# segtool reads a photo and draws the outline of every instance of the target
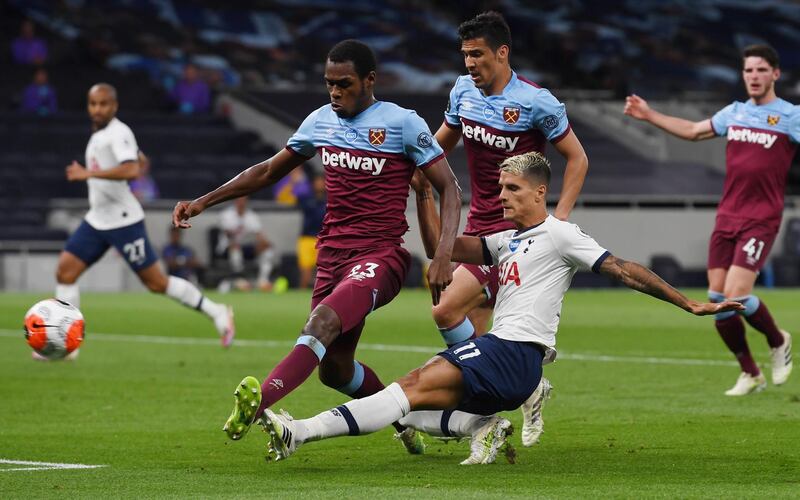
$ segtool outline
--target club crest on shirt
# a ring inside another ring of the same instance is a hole
[[[776,126],[779,122],[780,120],[780,116],[778,115],[768,115],[767,117],[767,121],[768,125],[772,126]]]
[[[385,142],[386,134],[386,128],[369,128],[369,143],[374,146],[381,146]]]
[[[519,119],[520,115],[520,107],[504,107],[503,112],[503,118],[506,123],[511,125],[516,124]]]

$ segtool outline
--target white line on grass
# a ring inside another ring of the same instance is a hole
[[[558,354],[558,360],[568,360],[602,362],[609,362],[695,366],[738,366],[736,362],[711,359],[673,358],[650,357],[644,356],[619,356],[594,354],[566,353],[561,350]],[[89,338],[91,341],[145,343],[150,344],[219,346],[219,340],[210,338],[179,337],[98,333],[94,332]],[[442,346],[393,345],[385,344],[359,343],[358,350],[393,352],[427,353],[434,354],[442,350]],[[281,341],[236,339],[235,347],[288,348],[294,346],[295,341]],[[13,330],[0,330],[0,337],[23,337],[22,332]]]
[[[82,469],[90,469],[107,467],[107,465],[94,465],[78,464],[56,463],[28,461],[4,459],[0,459],[0,464],[15,465],[23,465],[29,467],[5,468],[0,467],[0,472],[17,471],[49,470]]]

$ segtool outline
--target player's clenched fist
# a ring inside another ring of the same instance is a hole
[[[85,181],[89,176],[88,170],[76,161],[74,161],[66,167],[66,176],[69,181]]]
[[[643,99],[637,95],[634,94],[627,97],[624,109],[624,114],[634,117],[634,118],[642,120],[647,118],[647,114],[650,112],[650,108],[646,100]]]

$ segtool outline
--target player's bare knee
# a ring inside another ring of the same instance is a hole
[[[56,280],[58,284],[67,285],[73,284],[77,281],[78,275],[75,271],[59,266],[56,272]]]
[[[320,305],[313,310],[306,324],[303,329],[303,334],[312,336],[321,341],[327,347],[341,332],[341,323],[337,314],[330,308],[326,306]]]
[[[435,323],[441,328],[448,328],[453,326],[463,320],[464,316],[463,312],[451,306],[445,302],[441,302],[437,305],[432,307],[432,316]]]

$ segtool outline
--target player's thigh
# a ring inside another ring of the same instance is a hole
[[[116,229],[106,231],[108,240],[111,245],[115,247],[131,269],[138,274],[142,270],[146,269],[156,263],[158,259],[157,255],[146,233],[144,222],[140,221],[131,225]]]
[[[732,265],[728,271],[724,288],[724,293],[727,298],[737,298],[747,296],[752,292],[757,276],[757,272],[737,265]]]
[[[64,250],[60,256],[56,275],[59,283],[73,283],[82,274],[84,270],[92,265],[104,255],[110,245],[108,241],[106,232],[95,229],[84,220],[80,225],[70,236],[65,245]]]
[[[414,370],[397,381],[408,399],[412,410],[441,409],[454,409],[462,399],[463,391],[463,380],[461,370],[440,356],[435,356],[422,367]]]
[[[319,303],[329,307],[335,311],[341,320],[341,330],[345,332],[355,328],[369,313],[387,304],[399,293],[410,264],[410,255],[403,249],[398,247],[381,249],[356,255],[343,264],[334,277],[335,285],[329,295],[323,298]],[[314,297],[318,295],[315,289]]]
[[[725,268],[715,268],[707,270],[707,275],[709,286],[709,290],[721,293],[723,293],[725,288],[725,283],[728,270]]]
[[[147,287],[149,291],[156,293],[165,293],[168,285],[168,278],[162,270],[158,262],[156,261],[149,266],[138,270],[136,273],[143,284]]]
[[[77,281],[82,274],[88,267],[85,262],[67,250],[63,250],[59,256],[56,274],[57,282],[61,284],[71,284]]]
[[[468,267],[463,265],[456,268],[453,274],[453,279],[443,293],[439,304],[433,308],[434,319],[439,323],[455,322],[467,315],[470,311],[486,302],[485,286]],[[445,327],[453,326],[440,324],[439,326]]]
[[[472,309],[467,315],[471,322],[477,336],[480,336],[488,332],[489,328],[489,324],[491,320],[494,309],[485,302]]]

